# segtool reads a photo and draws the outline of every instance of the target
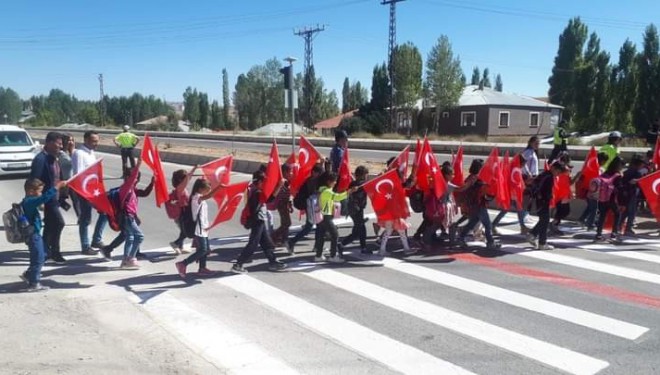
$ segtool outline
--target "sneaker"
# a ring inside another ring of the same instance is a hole
[[[27,270],[20,275],[19,276],[21,279],[22,280],[29,286],[30,284],[27,273]]]
[[[526,239],[532,246],[537,247],[538,245],[537,241],[536,236],[535,236],[531,233],[527,233],[526,235]]]
[[[620,235],[616,234],[612,234],[610,237],[609,242],[615,244],[619,244],[623,242],[623,240]]]
[[[537,250],[553,250],[554,248],[555,247],[549,244],[538,244],[536,247]]]
[[[232,266],[231,271],[232,273],[241,274],[247,274],[248,272],[243,266],[237,263]]]
[[[489,242],[491,243],[487,243],[486,248],[488,250],[497,250],[501,248],[501,243],[499,242]]]
[[[604,236],[600,235],[596,235],[594,238],[593,242],[604,242],[605,240]]]
[[[101,249],[106,246],[105,245],[102,241],[100,242],[96,242],[91,244],[91,246],[92,248],[100,250]]]
[[[185,279],[186,277],[186,267],[185,263],[181,262],[176,262],[175,265],[177,272],[182,279]]]
[[[57,264],[64,264],[66,263],[66,259],[60,255],[57,255],[52,257],[52,261],[53,261]]]
[[[136,258],[139,259],[143,260],[148,259],[148,256],[146,254],[142,253],[139,250],[136,254]]]
[[[628,229],[624,232],[624,236],[626,236],[631,237],[636,235],[636,231],[635,233],[634,230],[630,229]]]
[[[49,290],[50,288],[41,284],[42,283],[37,283],[35,284],[30,284],[26,290],[28,292],[43,292]]]
[[[171,247],[175,254],[181,254],[181,249],[174,241],[169,243],[170,247]]]
[[[289,241],[288,240],[285,244],[286,249],[288,254],[291,255],[295,254],[294,253],[294,248],[293,244]]]
[[[112,261],[112,254],[111,256],[112,251],[113,250],[107,247],[103,247],[101,250],[102,255],[105,260],[109,262],[110,261]]]
[[[120,269],[129,270],[135,270],[139,269],[139,265],[135,259],[136,258],[131,258],[122,260],[120,265]]]
[[[207,268],[200,268],[197,273],[198,275],[205,276],[210,276],[215,274],[215,272]]]
[[[94,256],[98,254],[99,252],[99,251],[92,248],[92,247],[88,247],[80,253],[82,253],[84,255]]]
[[[330,257],[328,260],[329,263],[333,263],[338,264],[346,262],[345,259],[342,258],[337,255],[334,257]]]
[[[326,258],[322,256],[316,257],[318,256],[315,256],[313,261],[316,263],[321,263],[326,261]]]
[[[269,264],[268,269],[271,271],[280,271],[288,267],[287,266],[285,263],[284,263],[280,261],[276,261]]]

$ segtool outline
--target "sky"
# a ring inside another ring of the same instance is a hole
[[[314,67],[329,90],[336,89],[339,99],[345,76],[370,88],[373,67],[387,59],[389,7],[376,0],[299,0],[277,1],[255,0],[197,0],[191,1],[155,0],[23,0],[3,2],[0,15],[0,86],[13,88],[24,99],[58,88],[81,99],[99,99],[98,74],[103,73],[105,94],[112,96],[128,96],[135,92],[181,102],[182,94],[188,85],[208,94],[210,99],[222,100],[221,71],[227,68],[232,92],[238,75],[271,58],[298,57],[294,69],[301,72],[305,41],[293,31],[309,26],[325,25],[325,29],[314,38]],[[447,35],[469,81],[473,67],[489,68],[493,84],[496,73],[501,74],[505,92],[534,96],[546,96],[548,88],[547,82],[557,50],[559,36],[571,17],[578,16],[601,38],[601,48],[609,52],[614,63],[618,60],[618,51],[627,37],[641,48],[642,35],[647,24],[660,21],[660,6],[656,0],[605,1],[577,0],[405,0],[397,4],[397,43],[411,41],[419,48],[424,60],[440,35]]]

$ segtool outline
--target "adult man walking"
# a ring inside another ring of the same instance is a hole
[[[554,146],[547,163],[551,164],[557,159],[558,155],[562,152],[567,151],[567,141],[568,135],[565,129],[567,122],[563,119],[555,128],[553,134],[553,144]]]
[[[122,169],[125,170],[127,167],[127,161],[129,161],[131,168],[135,167],[134,147],[140,142],[139,137],[129,131],[130,127],[126,124],[123,128],[123,132],[116,136],[114,140],[115,145],[121,148]]]
[[[97,132],[92,130],[84,132],[83,145],[74,151],[72,157],[73,173],[76,174],[83,171],[96,162],[95,150],[99,142],[99,136]],[[88,227],[91,222],[92,212],[92,207],[88,201],[80,197],[76,196],[74,204],[77,205],[79,214],[78,221],[81,250],[84,255],[95,255],[98,251],[93,250],[89,242]],[[100,240],[95,239],[97,243],[91,244],[101,248]],[[99,226],[100,218],[96,225]]]
[[[64,145],[62,143],[63,135],[57,132],[49,132],[46,137],[42,152],[36,155],[32,162],[30,178],[36,178],[40,180],[44,183],[44,191],[55,187],[62,178],[60,165],[57,156]],[[59,194],[44,204],[44,215],[43,238],[46,247],[47,257],[60,264],[65,262],[60,250],[60,239],[62,231],[65,225],[64,219],[60,210]]]

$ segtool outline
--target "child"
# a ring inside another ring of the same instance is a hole
[[[602,233],[603,227],[606,221],[608,211],[612,211],[614,218],[613,228],[610,237],[610,241],[617,243],[622,242],[619,233],[620,216],[618,206],[616,203],[616,194],[614,194],[615,187],[621,177],[621,171],[623,167],[623,161],[619,156],[614,156],[607,167],[606,171],[597,178],[592,181],[590,187],[592,191],[598,191],[598,205],[599,217],[594,242],[599,242],[604,240]]]
[[[555,178],[561,174],[567,172],[568,168],[560,161],[556,161],[551,165],[549,170],[543,172],[534,179],[530,186],[531,195],[530,198],[534,200],[537,208],[538,222],[530,231],[527,235],[527,241],[538,250],[551,250],[555,248],[551,245],[547,243],[547,235],[550,218],[550,205],[552,201]]]
[[[598,192],[591,191],[590,189],[587,189],[587,192],[583,193],[586,199],[587,205],[583,213],[578,220],[583,224],[587,231],[593,230],[596,217],[598,210]],[[597,158],[599,165],[603,165],[609,156],[605,153],[598,153]],[[604,170],[601,166],[600,171],[601,175],[604,171]]]
[[[449,182],[453,179],[454,173],[453,168],[448,164],[443,164],[442,169],[443,178],[447,181],[447,188],[444,194],[439,198],[437,198],[432,188],[426,196],[424,204],[425,208],[424,212],[426,223],[423,236],[424,250],[429,250],[436,240],[437,229],[441,229],[444,236],[447,237],[447,231],[453,222],[455,214],[455,206],[453,202],[453,191],[457,186]]]
[[[188,172],[182,169],[173,172],[172,177],[172,185],[174,188],[170,194],[170,201],[167,203],[173,206],[174,211],[173,216],[177,218],[174,219],[179,229],[179,235],[175,241],[170,242],[170,245],[176,254],[186,253],[190,252],[184,248],[183,244],[186,237],[183,228],[181,213],[189,203],[190,197],[187,187],[190,178],[194,173],[198,166],[196,165]]]
[[[42,194],[43,190],[44,184],[41,180],[34,178],[30,178],[24,183],[25,198],[22,200],[21,205],[28,222],[35,230],[28,239],[27,243],[30,255],[30,263],[29,268],[20,276],[28,285],[27,291],[32,292],[47,291],[49,287],[41,285],[40,281],[41,275],[41,270],[46,257],[44,240],[41,235],[42,225],[42,220],[39,211],[39,207],[56,196],[58,190],[66,186],[66,182],[62,181],[58,182],[55,187],[52,187]]]
[[[487,241],[486,246],[487,250],[495,250],[501,247],[500,242],[495,242],[492,234],[491,223],[487,208],[486,196],[484,190],[485,184],[479,179],[478,175],[483,166],[483,160],[479,159],[474,159],[469,170],[469,175],[466,179],[464,185],[456,190],[462,192],[463,198],[466,203],[465,207],[467,211],[465,213],[468,219],[468,223],[462,228],[459,234],[458,242],[461,247],[466,248],[467,246],[465,239],[466,236],[480,221],[484,228],[484,232]]]
[[[291,213],[293,212],[293,208],[291,204],[290,181],[292,177],[291,168],[289,164],[285,163],[281,166],[282,175],[284,179],[284,182],[275,199],[275,205],[280,217],[280,226],[273,233],[273,239],[277,247],[288,242],[289,230],[291,224]]]
[[[623,224],[626,223],[624,236],[635,236],[633,228],[637,209],[639,190],[637,183],[642,176],[641,171],[644,165],[644,161],[640,155],[635,154],[632,158],[628,169],[624,172],[617,188],[618,200],[622,207],[623,211],[620,217],[619,229],[624,229]]]
[[[177,270],[180,277],[185,279],[186,275],[186,267],[190,264],[197,261],[199,262],[199,266],[198,275],[213,275],[213,273],[206,266],[207,256],[210,251],[208,237],[209,232],[208,207],[206,200],[213,198],[216,192],[221,188],[226,187],[226,185],[220,183],[212,189],[209,181],[203,178],[198,178],[194,184],[190,201],[191,207],[191,213],[195,222],[195,234],[196,252],[184,260],[175,264]]]
[[[359,239],[361,252],[363,254],[372,254],[372,252],[366,248],[366,228],[364,214],[367,202],[367,196],[365,191],[360,186],[366,182],[369,171],[365,166],[358,166],[355,171],[355,180],[350,183],[349,188],[355,188],[357,189],[350,197],[348,204],[349,215],[353,222],[353,228],[351,234],[343,239],[340,246],[343,247],[351,243],[356,239]]]
[[[138,208],[138,201],[136,193],[136,188],[139,178],[139,168],[142,161],[138,158],[137,165],[131,170],[129,167],[130,172],[129,176],[120,187],[119,197],[123,211],[123,223],[121,223],[122,233],[125,238],[123,259],[119,268],[133,270],[140,269],[136,256],[144,237],[143,233],[139,227],[137,214]]]
[[[556,160],[559,161],[567,167],[567,171],[557,176],[555,180],[554,192],[555,212],[555,216],[550,226],[550,232],[554,235],[560,236],[564,234],[559,228],[560,222],[570,214],[570,201],[572,197],[571,186],[579,176],[575,176],[575,178],[571,178],[571,174],[570,155],[566,152],[561,152]]]
[[[265,205],[261,200],[262,191],[265,178],[265,174],[260,171],[253,173],[252,187],[248,191],[249,194],[247,203],[249,212],[248,224],[250,228],[250,233],[248,243],[242,251],[233,267],[231,268],[231,272],[242,274],[248,273],[242,265],[248,262],[257,248],[261,247],[269,262],[269,270],[274,271],[285,269],[287,265],[277,260],[273,251],[275,247],[266,226],[266,223],[268,219]]]
[[[321,222],[317,224],[317,234],[315,244],[316,255],[314,259],[315,262],[321,262],[325,260],[322,255],[324,241],[326,233],[330,238],[331,245],[330,250],[330,256],[327,261],[333,263],[343,263],[345,260],[340,256],[344,254],[337,254],[338,246],[338,231],[333,221],[335,210],[335,202],[340,202],[348,198],[349,194],[358,189],[355,185],[342,193],[336,193],[333,190],[337,182],[337,174],[333,172],[326,172],[320,177],[319,197],[318,202],[323,218]]]
[[[297,242],[311,232],[314,226],[314,211],[313,202],[316,202],[316,199],[318,187],[318,180],[323,172],[323,165],[317,164],[312,169],[311,174],[304,183],[297,194],[294,203],[296,199],[303,202],[306,217],[305,223],[297,234],[286,243],[288,254],[294,254],[294,247]],[[300,205],[297,207],[303,207]]]

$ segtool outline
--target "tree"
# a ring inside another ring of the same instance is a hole
[[[239,75],[235,88],[234,99],[234,104],[239,114],[239,125],[244,128],[249,129],[254,129],[272,122],[282,122],[285,120],[284,99],[282,94],[284,87],[281,75],[279,71],[282,67],[281,63],[275,58],[269,60],[263,65],[255,65],[245,74]]]
[[[12,124],[17,123],[20,118],[22,109],[22,102],[19,96],[15,91],[10,88],[4,88],[0,86],[0,119],[1,123],[7,123]]]
[[[490,69],[486,68],[483,70],[483,74],[480,85],[483,89],[483,87],[487,87],[489,88],[492,86],[491,83],[489,75],[489,70]]]
[[[324,119],[335,116],[339,114],[338,99],[335,91],[328,93],[324,86],[323,80],[315,77],[314,68],[312,65],[308,72],[306,79],[310,81],[308,86],[314,91],[303,90],[303,96],[301,102],[309,104],[311,111],[307,111],[307,108],[301,108],[300,116],[304,123],[309,127]]]
[[[208,128],[209,124],[210,116],[210,109],[209,105],[208,96],[206,93],[199,93],[199,124],[201,128]]]
[[[218,100],[214,100],[211,105],[210,112],[210,128],[213,130],[219,130],[223,128],[223,112],[220,107],[217,101]]]
[[[480,85],[481,81],[481,74],[478,66],[474,66],[471,78],[471,85]]]
[[[500,74],[497,74],[495,82],[495,88],[494,86],[495,91],[502,92],[503,90],[503,84],[502,79]]]
[[[389,80],[387,67],[385,63],[375,66],[373,70],[371,92],[371,104],[375,109],[384,110],[390,107],[390,92],[391,88]]]
[[[429,53],[426,64],[426,76],[424,89],[427,97],[431,102],[435,104],[437,112],[456,106],[463,90],[462,73],[459,57],[454,57],[451,45],[447,36],[442,35]]]
[[[646,132],[654,121],[660,117],[660,45],[657,28],[652,24],[646,28],[643,39],[643,49],[637,57],[638,83],[638,88],[634,116],[635,126],[639,132]]]
[[[231,123],[229,113],[231,104],[230,103],[230,96],[228,75],[227,70],[223,68],[222,73],[222,87],[223,99],[222,116],[221,127],[227,129],[231,128]]]
[[[581,64],[583,46],[586,40],[588,31],[587,26],[583,24],[579,17],[570,20],[567,26],[559,38],[559,45],[557,54],[554,60],[554,64],[551,75],[548,80],[550,87],[548,92],[551,103],[560,105],[565,107],[564,112],[564,117],[570,119],[575,111],[575,94],[574,87],[576,76],[575,72],[577,66]]]
[[[199,94],[195,88],[194,91],[191,87],[187,87],[183,95],[184,101],[184,111],[183,115],[185,120],[189,121],[193,126],[199,125],[200,121],[200,99]]]
[[[637,53],[635,45],[631,41],[627,39],[619,50],[619,60],[617,65],[612,70],[611,83],[611,118],[610,122],[621,129],[631,131],[634,129],[632,115],[635,108],[636,93],[637,89],[635,58]]]
[[[395,106],[409,109],[413,107],[417,100],[421,97],[422,89],[422,74],[423,66],[422,57],[417,47],[411,43],[411,41],[396,47],[393,53],[394,77],[395,97],[394,95]]]
[[[350,106],[352,102],[351,91],[350,83],[348,77],[345,77],[345,79],[343,83],[342,92],[342,113],[346,113],[347,112],[351,109]]]
[[[369,94],[367,89],[363,87],[360,81],[358,81],[351,85],[350,90],[350,106],[349,110],[357,109],[369,101]]]

